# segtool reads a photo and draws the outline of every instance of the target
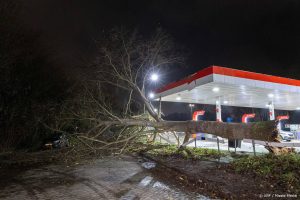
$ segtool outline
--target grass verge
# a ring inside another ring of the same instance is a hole
[[[153,144],[155,145],[149,146],[148,147],[146,151],[145,148],[140,149],[141,151],[154,156],[165,157],[177,157],[185,159],[194,159],[213,158],[218,158],[225,155],[225,154],[226,153],[221,151],[220,154],[217,150],[204,148],[200,148],[188,147],[181,149],[179,148],[175,145],[157,145]],[[140,150],[135,149],[136,152]]]
[[[278,185],[276,186],[281,186],[291,191],[296,191],[294,192],[300,193],[300,155],[292,153],[292,154],[279,155],[277,156],[270,154],[265,155],[261,156],[251,156],[247,157],[239,158],[233,161],[232,166],[235,171],[239,173],[245,173],[250,174],[266,179],[272,183]]]

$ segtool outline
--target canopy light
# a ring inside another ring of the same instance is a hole
[[[181,96],[179,94],[176,98],[176,100],[180,101],[181,100]]]
[[[268,97],[273,98],[274,96],[274,94],[270,93],[272,94],[268,94]]]
[[[228,101],[225,100],[223,103],[226,104],[228,104]]]
[[[189,107],[194,107],[196,105],[193,104],[189,104]]]
[[[297,107],[296,110],[300,110],[300,107]]]
[[[214,92],[219,92],[220,88],[216,87],[215,87],[211,90]]]

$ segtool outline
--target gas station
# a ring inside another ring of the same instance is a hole
[[[276,117],[275,109],[290,111],[300,111],[300,80],[291,79],[287,78],[234,69],[217,66],[210,66],[178,81],[170,83],[155,91],[153,99],[160,102],[160,106],[162,101],[167,102],[178,102],[194,104],[202,104],[215,105],[216,120],[222,123],[222,106],[229,106],[255,108],[263,108],[268,109],[269,120],[276,120],[283,121],[288,119],[289,115],[280,115]],[[288,125],[288,128],[294,127],[293,132],[283,131],[280,122],[278,125],[280,136],[285,145],[296,147],[300,146],[300,127],[298,124]],[[242,122],[246,123],[255,117],[255,113],[243,113]],[[198,120],[198,117],[205,114],[205,110],[198,110],[193,113],[192,120]],[[201,132],[201,138],[215,138],[207,134],[204,136]],[[256,145],[264,145],[263,141],[256,141]],[[251,141],[244,140],[243,143],[251,143]],[[235,151],[238,146],[235,143]],[[288,142],[292,144],[287,145]]]

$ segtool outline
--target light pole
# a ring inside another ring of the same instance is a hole
[[[149,99],[151,105],[151,99],[153,99],[155,95],[153,92],[150,92],[146,97],[145,84],[146,80],[148,79],[152,82],[157,82],[159,79],[159,75],[156,73],[149,74],[151,75],[149,76],[148,77],[149,73],[146,73],[143,83],[142,90],[143,96],[144,94],[146,98]],[[144,103],[144,109],[143,107],[144,113],[146,112],[145,105]]]
[[[195,104],[189,104],[191,116],[192,118],[193,111],[193,107],[194,109]]]

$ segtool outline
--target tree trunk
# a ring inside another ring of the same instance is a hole
[[[190,133],[186,132],[185,135],[184,139],[182,143],[183,144],[187,143],[189,141],[190,137]]]
[[[272,136],[277,130],[275,121],[270,121],[250,123],[228,123],[209,121],[157,121],[159,122],[152,121],[148,121],[129,119],[122,119],[119,121],[105,121],[101,123],[104,125],[116,125],[139,126],[144,126],[156,128],[162,131],[173,131],[189,133],[194,133],[199,132],[212,134],[218,136],[225,138],[232,139],[251,139],[267,141],[272,141]]]
[[[290,153],[295,152],[295,149],[290,147],[279,147],[267,145],[267,146],[264,147],[271,153],[277,155],[286,154]],[[273,134],[272,136],[272,140],[273,142],[277,142],[280,143],[281,141],[278,134]]]

